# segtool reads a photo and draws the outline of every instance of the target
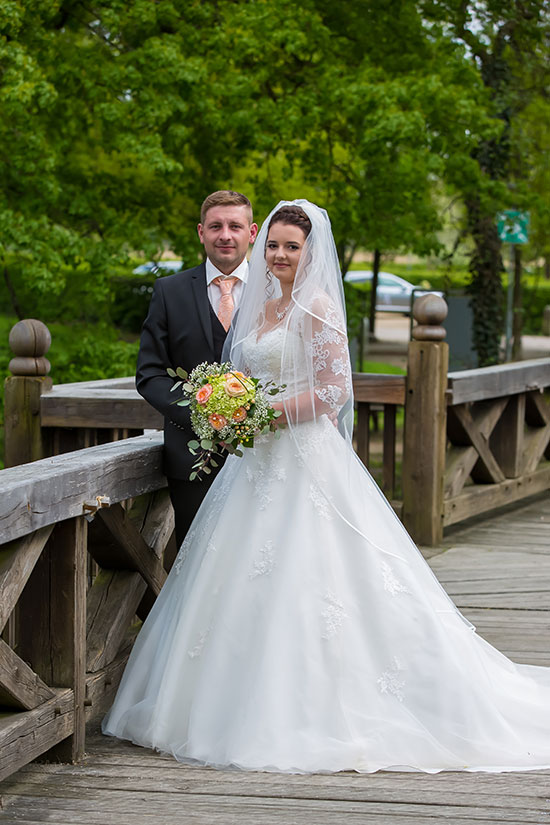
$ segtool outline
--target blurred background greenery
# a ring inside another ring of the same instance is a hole
[[[474,345],[481,365],[497,362],[503,326],[505,274],[495,215],[504,208],[530,211],[530,243],[515,250],[516,332],[540,333],[543,307],[550,302],[550,113],[550,7],[537,0],[304,0],[299,4],[285,0],[86,0],[0,1],[0,377],[7,375],[9,329],[18,318],[37,317],[50,326],[53,342],[49,356],[54,382],[129,375],[134,371],[138,335],[156,276],[132,273],[137,264],[169,257],[193,266],[201,259],[196,227],[201,202],[210,191],[230,187],[248,194],[260,222],[278,200],[305,196],[329,210],[344,274],[349,267],[370,269],[373,261],[415,284],[440,289],[464,289],[473,297]],[[370,300],[369,287],[346,286],[350,329],[355,329]]]

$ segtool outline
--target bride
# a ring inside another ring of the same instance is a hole
[[[482,639],[447,596],[351,447],[353,408],[341,277],[327,213],[306,200],[280,203],[265,222],[252,253],[249,282],[231,335],[230,358],[235,367],[265,381],[285,384],[279,438],[260,436],[242,459],[230,455],[200,509],[164,587],[138,637],[113,706],[103,724],[103,732],[172,754],[180,761],[280,772],[376,771],[380,769],[512,771],[550,767],[550,669],[513,663]]]

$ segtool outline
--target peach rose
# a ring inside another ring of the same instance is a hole
[[[196,393],[195,397],[198,403],[202,405],[205,405],[213,391],[213,388],[211,384],[206,384],[199,389]]]
[[[241,422],[245,420],[247,416],[247,412],[245,408],[244,407],[240,407],[233,413],[232,420],[238,423]]]
[[[209,416],[208,420],[212,427],[217,431],[222,430],[227,424],[227,419],[223,416],[219,414],[214,413]]]
[[[246,394],[247,390],[246,386],[244,386],[242,380],[237,377],[233,376],[228,378],[225,384],[225,390],[227,394],[231,397],[238,397]]]

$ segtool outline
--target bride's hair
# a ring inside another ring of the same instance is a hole
[[[286,205],[274,213],[269,223],[268,231],[274,223],[281,223],[285,225],[294,225],[299,227],[304,232],[304,236],[307,238],[311,230],[312,226],[311,222],[304,210],[300,207],[291,205]]]

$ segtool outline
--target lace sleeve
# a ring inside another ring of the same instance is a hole
[[[284,410],[286,422],[293,424],[315,419],[325,414],[338,414],[351,396],[351,369],[344,320],[341,313],[336,312],[332,303],[325,299],[316,299],[309,312],[304,318],[299,330],[305,361],[302,372],[308,379],[309,389],[286,400],[284,404]]]
[[[331,411],[339,412],[349,398],[351,386],[351,372],[347,336],[341,330],[341,325],[334,322],[338,320],[335,312],[329,308],[326,313],[325,320],[319,320],[315,319],[312,325],[312,335],[310,347],[315,379],[316,413],[320,414]]]

